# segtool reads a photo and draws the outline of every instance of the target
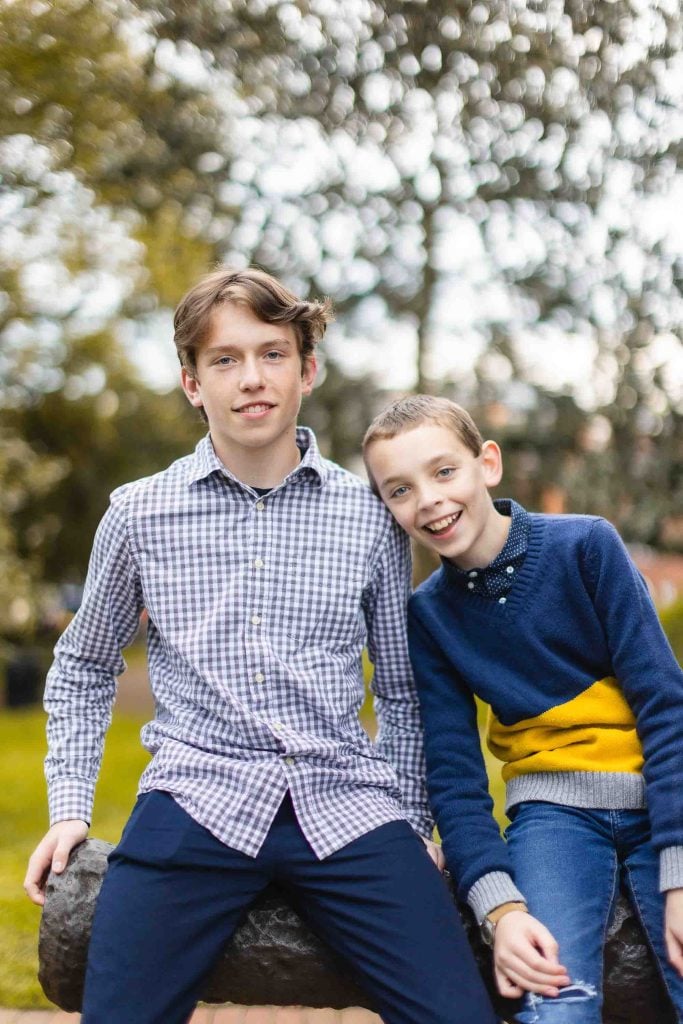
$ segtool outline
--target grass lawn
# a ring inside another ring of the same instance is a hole
[[[47,808],[42,763],[45,751],[45,716],[41,709],[23,711],[0,711],[0,745],[3,755],[0,765],[0,820],[2,824],[2,845],[0,849],[0,1007],[44,1007],[52,1005],[45,999],[37,979],[37,945],[40,910],[27,899],[22,888],[28,856],[47,829]],[[139,731],[144,720],[116,714],[107,740],[91,832],[93,836],[115,843],[134,801],[138,779],[148,758],[139,741]]]

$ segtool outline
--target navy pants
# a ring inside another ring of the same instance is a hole
[[[259,854],[254,858],[225,846],[177,805],[169,794],[155,791],[140,797],[118,846],[112,853],[95,914],[86,975],[82,1024],[185,1024],[201,993],[202,983],[251,902],[273,880],[288,892],[309,924],[326,943],[344,957],[375,1002],[385,1024],[495,1024],[496,1020],[456,911],[443,880],[420,839],[406,822],[398,821],[381,826],[321,861],[314,855],[297,822],[289,796],[285,798]]]

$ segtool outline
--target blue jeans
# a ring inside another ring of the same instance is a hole
[[[683,980],[668,962],[664,940],[664,899],[658,890],[659,858],[651,843],[647,811],[633,810],[592,810],[539,802],[520,803],[506,833],[517,884],[527,898],[531,913],[547,926],[559,944],[560,961],[567,969],[572,984],[553,999],[528,993],[515,1019],[521,1024],[601,1024],[603,952],[605,936],[622,879],[653,952],[679,1020],[683,1020]]]
[[[280,884],[315,931],[345,959],[376,1003],[385,1024],[493,1024],[496,1020],[454,904],[421,839],[405,821],[393,821],[375,829],[322,860],[316,858],[298,824],[290,798],[286,797],[257,856],[250,857],[226,846],[196,822],[165,792],[152,792],[139,799],[117,848],[112,852],[95,913],[86,974],[82,1024],[185,1024],[198,999],[204,980],[249,904],[272,880]]]

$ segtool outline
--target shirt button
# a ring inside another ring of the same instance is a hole
[[[253,615],[250,620],[253,625],[259,625],[262,621],[260,616],[258,615]]]
[[[291,766],[295,764],[295,758],[291,757],[286,757],[285,760],[285,764],[289,766]]]
[[[511,565],[510,565],[506,567],[506,573],[508,574],[512,574],[514,571],[514,567]]]
[[[475,584],[473,583],[475,582],[468,582],[468,587],[470,590],[474,589]]]
[[[471,571],[469,573],[470,578],[475,578],[478,576],[478,572],[475,570]]]
[[[262,683],[265,681],[265,677],[263,673],[259,672],[257,672],[254,676],[254,681],[258,683]]]
[[[505,598],[507,597],[502,597],[500,598],[499,599],[499,604],[505,604],[507,599]]]
[[[265,510],[265,503],[262,501],[258,501],[255,506],[256,510],[261,511]]]
[[[264,567],[264,563],[262,559],[257,557],[254,561],[253,564],[255,568],[259,569]]]
[[[273,728],[278,732],[282,731],[284,727],[282,723],[278,722],[273,723]]]

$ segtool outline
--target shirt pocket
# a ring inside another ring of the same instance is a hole
[[[284,642],[295,647],[307,644],[341,647],[358,642],[365,635],[365,622],[362,605],[365,575],[354,562],[350,564],[343,557],[312,553],[309,559],[292,558],[283,563],[273,595],[275,614],[280,621]]]

